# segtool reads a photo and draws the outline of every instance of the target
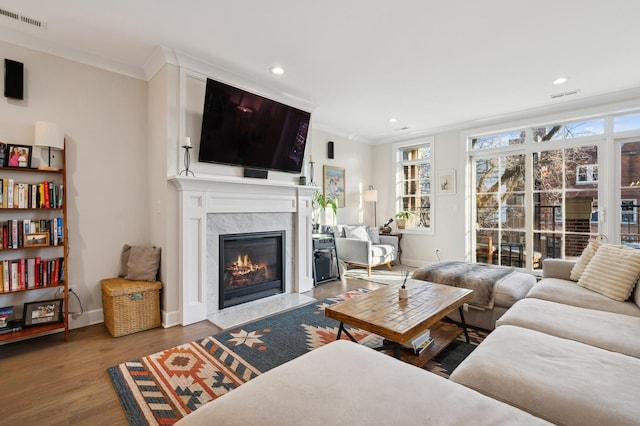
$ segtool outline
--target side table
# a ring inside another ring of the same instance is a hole
[[[398,241],[398,247],[397,260],[398,264],[401,264],[401,257],[402,253],[401,242],[403,234],[404,233],[397,233],[393,232],[389,233],[380,232],[379,235],[384,236],[393,236],[397,237]]]

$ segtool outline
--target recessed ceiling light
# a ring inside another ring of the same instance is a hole
[[[557,85],[562,84],[568,81],[568,77],[560,77],[553,80],[553,84]]]
[[[391,118],[387,121],[390,123],[396,123],[398,120],[397,119],[392,117],[393,118]]]
[[[282,67],[278,66],[274,66],[270,68],[270,70],[273,74],[278,75],[282,75],[284,74],[284,70]]]

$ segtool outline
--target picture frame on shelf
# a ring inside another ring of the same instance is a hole
[[[63,309],[64,299],[54,299],[50,300],[24,303],[23,316],[23,327],[28,327],[39,326],[47,324],[63,323]]]
[[[344,208],[346,204],[346,173],[344,167],[340,167],[325,165],[323,165],[323,187],[324,197],[327,198],[337,199],[337,206]]]
[[[5,167],[27,168],[31,168],[32,147],[27,145],[21,145],[7,144],[5,155]]]
[[[7,164],[7,144],[4,142],[0,142],[0,167],[5,167]]]
[[[456,169],[451,169],[449,170],[443,170],[438,173],[438,194],[443,195],[452,195],[456,194]]]
[[[49,237],[49,233],[45,232],[41,233],[30,233],[24,235],[24,247],[42,247],[50,245]]]

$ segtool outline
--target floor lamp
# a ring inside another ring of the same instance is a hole
[[[372,185],[369,185],[369,189],[365,191],[364,190],[363,197],[364,201],[371,202],[375,203],[374,204],[374,227],[378,226],[377,225],[377,190],[374,189]]]

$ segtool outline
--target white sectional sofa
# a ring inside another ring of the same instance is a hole
[[[535,425],[548,423],[525,412],[419,368],[350,341],[341,340],[333,342],[268,371],[191,413],[178,422],[178,426],[221,425],[319,425],[465,425]]]
[[[640,272],[640,251],[626,253],[624,248],[595,243],[595,254],[605,247],[598,259],[584,255],[578,262],[546,259],[543,264],[543,279],[530,290],[526,298],[515,303],[496,323],[496,328],[468,358],[464,360],[452,374],[450,379],[496,399],[517,407],[556,424],[579,425],[603,424],[636,425],[640,423],[640,383],[637,379],[640,375],[640,288],[631,293]],[[604,264],[591,263],[604,257],[608,257]]]

